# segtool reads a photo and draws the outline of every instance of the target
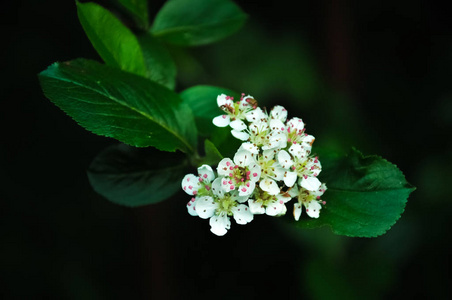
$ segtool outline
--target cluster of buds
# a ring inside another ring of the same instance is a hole
[[[298,221],[304,205],[307,216],[318,219],[322,206],[326,203],[320,199],[326,189],[326,185],[317,178],[321,171],[321,165],[318,157],[310,154],[315,137],[305,133],[305,123],[299,118],[287,119],[287,110],[281,106],[275,106],[269,113],[261,109],[254,98],[243,94],[240,100],[235,102],[233,97],[222,94],[217,97],[217,104],[225,114],[213,118],[213,124],[219,127],[232,127],[231,134],[243,142],[232,159],[224,158],[218,164],[216,172],[207,164],[198,168],[198,176],[187,174],[182,181],[182,189],[192,197],[187,206],[189,214],[210,220],[211,232],[220,236],[225,234],[230,227],[230,216],[239,224],[246,224],[252,221],[255,214],[265,214],[271,216],[281,216],[287,213],[286,205],[291,199],[296,198],[293,208],[294,219]]]

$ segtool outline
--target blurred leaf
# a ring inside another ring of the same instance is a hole
[[[174,88],[174,84],[176,72],[175,65],[166,48],[158,41],[149,34],[145,33],[137,36],[109,11],[98,4],[90,2],[86,3],[81,3],[77,2],[77,9],[80,22],[84,30],[95,49],[106,64],[153,80],[172,89]]]
[[[199,135],[202,137],[208,138],[216,147],[223,156],[231,157],[239,147],[240,141],[233,137],[230,132],[231,131],[230,127],[222,128],[216,127],[212,122],[213,118],[224,113],[217,105],[217,96],[223,93],[238,99],[240,98],[239,94],[228,89],[213,86],[199,85],[187,89],[181,92],[180,95],[184,103],[186,103],[192,109]]]
[[[142,77],[97,63],[89,60],[78,59],[73,61],[53,64],[46,70],[39,74],[41,85],[45,95],[83,127],[96,134],[114,138],[129,145],[141,147],[152,146],[164,151],[173,151],[179,149],[185,152],[192,152],[196,149],[197,137],[194,121],[190,108],[182,102],[178,95],[156,83]]]
[[[121,144],[117,144],[107,148],[96,157],[91,164],[88,170],[88,178],[94,190],[111,201],[118,204],[132,207],[156,203],[165,200],[177,192],[181,189],[181,181],[184,175],[186,166],[185,157],[179,153],[171,153],[163,152],[150,148],[136,148]]]
[[[116,0],[133,18],[140,28],[145,29],[149,28],[148,4],[148,0]]]
[[[329,225],[334,233],[354,237],[374,237],[384,234],[400,217],[404,210],[408,196],[415,189],[406,180],[402,172],[394,165],[378,156],[364,156],[358,151],[354,149],[345,157],[329,156],[321,156],[322,166],[321,181],[326,183],[328,189],[322,197],[326,202],[318,219],[303,218],[293,224],[303,228],[314,228]]]
[[[158,13],[151,28],[151,32],[156,36],[176,45],[189,46],[194,46],[208,44],[222,39],[232,34],[242,27],[247,17],[247,16],[236,4],[229,0],[168,0]]]

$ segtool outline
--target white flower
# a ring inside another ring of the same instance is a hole
[[[229,125],[232,129],[231,133],[238,138],[242,140],[247,140],[248,138],[247,134],[242,131],[247,128],[247,127],[243,120],[246,119],[246,114],[253,110],[254,105],[249,103],[255,103],[251,101],[252,97],[250,96],[244,97],[242,96],[241,100],[236,102],[233,101],[233,97],[228,96],[224,94],[222,94],[217,97],[217,104],[226,114],[215,117],[212,121],[215,126],[220,127],[225,127]]]
[[[305,134],[305,129],[304,125],[305,125],[301,118],[295,118],[290,119],[287,123],[287,142],[295,145],[299,145],[309,154],[311,151],[312,145],[315,139],[312,135]]]
[[[192,195],[197,195],[199,190],[203,188],[209,190],[211,181],[215,178],[214,173],[212,169],[209,165],[203,165],[198,168],[198,177],[192,174],[188,174],[183,178],[182,183],[182,188],[187,194]]]
[[[248,196],[240,197],[237,191],[228,192],[224,192],[221,186],[221,182],[222,178],[216,178],[212,184],[212,188],[213,196],[207,196],[199,197],[196,202],[196,209],[199,217],[205,219],[210,218],[209,223],[211,227],[211,231],[215,234],[219,236],[226,234],[231,225],[230,218],[228,217],[232,216],[238,224],[244,225],[252,221],[254,217],[247,205],[241,203],[247,202]]]
[[[249,208],[253,214],[266,214],[270,216],[280,216],[285,214],[287,210],[285,204],[292,199],[295,195],[289,192],[282,192],[276,195],[271,195],[263,190],[259,190],[253,195],[253,199],[248,200]]]
[[[254,191],[256,184],[260,177],[261,173],[261,169],[253,157],[252,153],[242,148],[240,148],[236,153],[233,161],[229,158],[225,158],[220,161],[217,168],[217,171],[220,176],[224,176],[220,183],[225,192],[229,191],[238,190],[240,196],[248,196]]]
[[[325,205],[325,201],[322,201],[320,198],[324,193],[327,189],[325,184],[323,183],[318,189],[314,191],[310,191],[301,187],[298,192],[298,203],[294,203],[294,210],[293,212],[294,218],[298,221],[302,212],[302,206],[304,206],[306,210],[307,215],[312,218],[318,218],[320,211],[322,207],[321,204]]]
[[[293,145],[289,148],[289,152],[298,153],[292,158],[287,151],[283,150],[279,151],[277,158],[279,163],[284,169],[284,182],[286,186],[291,187],[293,186],[298,178],[298,184],[304,188],[313,191],[317,190],[320,186],[320,182],[317,177],[321,171],[321,166],[320,162],[317,157],[306,157],[305,154],[306,153],[303,149],[298,147],[293,147]],[[295,148],[299,149],[297,151],[293,151]]]
[[[198,168],[198,177],[192,174],[188,174],[183,178],[182,183],[182,188],[187,194],[195,196],[211,195],[211,182],[216,177],[212,169],[209,165],[203,165]],[[188,213],[193,216],[197,216],[196,206],[197,198],[193,197],[186,205]]]
[[[259,185],[260,188],[265,191],[271,195],[276,195],[280,193],[280,189],[277,182],[283,179],[284,174],[285,170],[281,166],[275,159],[274,161],[274,156],[277,150],[267,150],[263,151],[262,155],[258,157],[258,163],[261,168],[261,177]]]

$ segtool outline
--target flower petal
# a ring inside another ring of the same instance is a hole
[[[249,175],[251,181],[256,182],[260,179],[261,173],[261,169],[260,165],[254,162],[249,165],[248,164],[248,169],[250,173]]]
[[[217,170],[218,175],[223,176],[228,176],[233,169],[235,165],[233,161],[229,158],[224,158],[218,163]]]
[[[274,180],[269,178],[265,178],[264,180],[261,180],[259,185],[261,189],[267,192],[268,194],[273,195],[277,195],[280,191],[280,190],[277,184]]]
[[[295,183],[297,179],[297,174],[295,172],[291,172],[287,171],[284,175],[284,182],[287,187],[292,187]]]
[[[234,130],[241,131],[247,128],[246,124],[241,120],[238,119],[233,121],[229,123],[230,127],[234,129]]]
[[[229,125],[230,123],[230,116],[228,115],[222,115],[215,117],[212,121],[215,126],[220,127],[225,127]]]
[[[211,183],[210,182],[215,179],[215,175],[212,169],[209,165],[208,165],[205,164],[199,167],[198,166],[198,170],[199,178],[200,178],[205,182]]]
[[[299,144],[292,144],[290,148],[289,149],[289,153],[293,155],[292,156],[297,158],[300,159],[301,159],[307,156],[307,152],[305,148],[301,147],[303,146]]]
[[[211,232],[218,236],[222,236],[226,234],[228,229],[230,229],[230,225],[231,225],[229,217],[225,214],[221,214],[220,216],[212,216],[209,221],[209,223],[211,227]]]
[[[271,117],[271,118],[279,120],[283,122],[285,122],[287,118],[287,110],[282,106],[278,105],[274,107],[273,108],[270,113]]]
[[[236,138],[243,141],[247,141],[249,138],[249,134],[245,132],[235,130],[231,130],[231,134]]]
[[[252,155],[249,151],[243,149],[239,149],[234,156],[234,163],[237,165],[241,167],[245,167],[249,165],[255,161]]]
[[[295,203],[294,206],[293,211],[293,215],[295,220],[298,221],[301,215],[302,211],[302,205],[299,203]]]
[[[217,103],[218,107],[220,107],[224,105],[232,105],[233,103],[232,99],[228,96],[224,94],[221,94],[217,96]]]
[[[205,219],[209,218],[213,216],[215,211],[218,207],[218,203],[214,201],[213,197],[207,196],[202,196],[204,197],[199,197],[196,202],[196,210],[200,218]]]
[[[220,198],[223,198],[224,196],[224,191],[223,191],[221,183],[223,179],[224,178],[220,177],[214,180],[212,184],[212,191],[214,195]]]
[[[267,205],[266,210],[266,214],[270,216],[276,216],[281,214],[284,213],[285,207],[284,203],[281,201],[272,201],[271,203]]]
[[[245,181],[247,182],[243,182],[238,188],[239,194],[239,196],[248,196],[252,194],[255,188],[255,184],[256,185],[254,181]]]
[[[244,142],[246,143],[242,143],[240,147],[241,149],[246,150],[253,154],[258,154],[259,152],[259,148],[255,145],[249,142]]]
[[[322,208],[320,204],[317,201],[313,200],[308,203],[306,207],[306,213],[307,213],[309,217],[313,218],[317,218],[319,217],[320,209]]]
[[[188,194],[191,195],[195,195],[197,192],[200,186],[198,177],[192,174],[187,174],[183,179],[181,185],[182,185],[182,189]]]
[[[198,216],[195,206],[196,204],[196,200],[197,200],[196,198],[192,198],[187,204],[186,206],[187,208],[188,213],[192,216]]]
[[[249,122],[256,122],[260,121],[264,119],[266,120],[267,119],[267,115],[263,112],[261,108],[257,108],[251,111],[246,114],[246,120]]]
[[[264,214],[265,212],[265,207],[261,204],[263,203],[258,202],[255,200],[250,199],[249,201],[248,199],[248,203],[251,213],[256,214]]]
[[[233,212],[233,216],[236,222],[243,225],[248,223],[252,221],[254,217],[247,205],[241,204],[232,208],[231,211]]]
[[[282,168],[287,169],[288,169],[293,165],[293,161],[290,155],[287,151],[283,150],[282,150],[278,152],[277,157],[278,161]]]
[[[321,185],[321,183],[318,179],[318,178],[310,176],[305,176],[307,177],[302,177],[300,182],[299,184],[304,188],[310,191],[314,191],[318,189]]]

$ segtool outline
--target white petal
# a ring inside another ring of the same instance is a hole
[[[272,119],[270,122],[270,127],[272,131],[281,132],[285,130],[285,126],[284,123],[277,119]]]
[[[290,148],[289,149],[289,153],[293,155],[292,156],[300,159],[306,157],[307,155],[306,149],[305,149],[299,144],[292,144]]]
[[[231,199],[234,200],[239,203],[243,203],[247,201],[249,197],[247,196],[240,196],[238,192],[236,191],[235,191],[230,194]]]
[[[245,132],[235,130],[231,130],[231,134],[236,138],[243,141],[247,141],[249,138],[249,134]]]
[[[198,177],[192,174],[186,174],[182,181],[182,188],[187,194],[192,195],[196,195],[197,192],[200,186]]]
[[[272,109],[270,113],[272,118],[275,119],[279,120],[283,122],[285,122],[287,117],[287,111],[283,106],[277,105]]]
[[[297,130],[295,131],[299,132],[304,129],[304,122],[301,120],[303,119],[297,118],[296,117],[291,119],[287,122],[287,124],[292,132],[292,130]]]
[[[302,211],[302,205],[299,203],[295,203],[294,206],[293,211],[293,215],[295,220],[298,221],[301,215]]]
[[[324,184],[326,183],[322,183],[320,187],[315,191],[310,192],[310,194],[315,196],[318,197],[322,196],[327,189],[326,185]]]
[[[305,135],[303,138],[303,146],[306,150],[310,151],[312,147],[312,145],[315,140],[314,136],[310,135]]]
[[[250,172],[249,176],[251,181],[255,182],[259,180],[261,175],[261,166],[254,162],[248,166],[249,173]]]
[[[280,190],[276,182],[273,180],[269,178],[265,178],[264,180],[261,180],[259,185],[261,189],[267,192],[268,194],[273,195],[277,195],[280,191]]]
[[[318,189],[320,187],[321,183],[316,177],[309,176],[307,177],[302,177],[300,184],[302,187],[310,191],[314,191]]]
[[[234,163],[242,167],[245,167],[255,162],[255,161],[252,155],[249,151],[243,149],[239,149],[234,156]]]
[[[196,210],[200,218],[206,219],[211,217],[213,216],[215,211],[218,207],[218,203],[214,201],[212,197],[208,196],[202,196],[204,197],[199,197],[196,201]]]
[[[221,187],[224,193],[229,192],[236,190],[236,186],[232,180],[228,177],[223,177],[221,181]]]
[[[215,179],[215,175],[212,169],[209,165],[208,165],[205,164],[199,167],[198,166],[198,170],[199,178],[200,178],[204,181],[209,183],[213,180]]]
[[[275,162],[272,166],[274,175],[274,179],[278,181],[280,181],[284,179],[284,175],[287,170],[283,168],[278,164],[280,163]]]
[[[217,96],[217,103],[218,107],[220,107],[224,105],[232,105],[233,103],[233,102],[228,96],[224,94],[221,94]],[[226,99],[227,98],[229,99]]]
[[[224,191],[223,191],[221,183],[223,179],[224,178],[220,177],[214,180],[212,184],[212,190],[213,194],[221,199],[224,195]]]
[[[226,234],[228,229],[230,229],[230,223],[231,225],[229,218],[226,214],[222,214],[219,216],[212,216],[209,221],[210,227],[211,225],[211,232],[218,236],[222,236]]]
[[[195,206],[196,206],[196,200],[197,199],[193,198],[186,204],[188,205],[186,205],[188,213],[192,216],[198,216]]]
[[[316,201],[311,201],[307,204],[306,209],[306,213],[307,213],[309,217],[313,218],[317,218],[319,217],[320,209],[322,208],[320,204]]]
[[[259,148],[255,145],[249,142],[246,142],[241,144],[240,148],[248,151],[253,154],[258,154],[259,152]]]
[[[299,192],[298,185],[295,185],[293,186],[287,190],[287,192],[292,198],[298,195]]]
[[[287,169],[288,169],[293,165],[293,161],[290,155],[287,151],[283,150],[281,150],[277,155],[277,157],[278,161],[282,168]]]
[[[249,122],[257,122],[263,119],[267,119],[267,115],[263,112],[261,108],[257,108],[251,111],[246,114],[246,120]]]
[[[247,128],[246,124],[241,120],[235,120],[229,123],[230,127],[234,129],[234,130],[241,131]]]
[[[230,116],[228,115],[222,115],[215,117],[212,121],[215,126],[220,127],[225,127],[229,125],[230,123]]]
[[[266,208],[266,214],[270,216],[276,216],[282,214],[284,210],[285,206],[283,202],[281,201],[272,201]]]
[[[275,155],[278,151],[276,150],[270,149],[272,150],[267,150],[263,151],[262,156],[263,157],[265,161],[271,160],[273,159]]]
[[[228,176],[234,168],[235,165],[233,161],[229,158],[224,158],[218,163],[217,170],[218,175],[224,176]]]
[[[295,183],[297,179],[297,174],[294,172],[289,172],[289,171],[285,173],[284,178],[284,182],[287,187],[292,187]]]
[[[255,200],[250,199],[248,202],[250,210],[253,214],[264,214],[265,212],[265,207],[260,203]]]
[[[248,223],[252,221],[254,217],[247,205],[241,204],[234,207],[230,210],[233,212],[233,216],[236,222],[243,225]]]
[[[239,195],[240,196],[248,196],[252,194],[255,188],[255,182],[253,181],[247,181],[238,187]]]

